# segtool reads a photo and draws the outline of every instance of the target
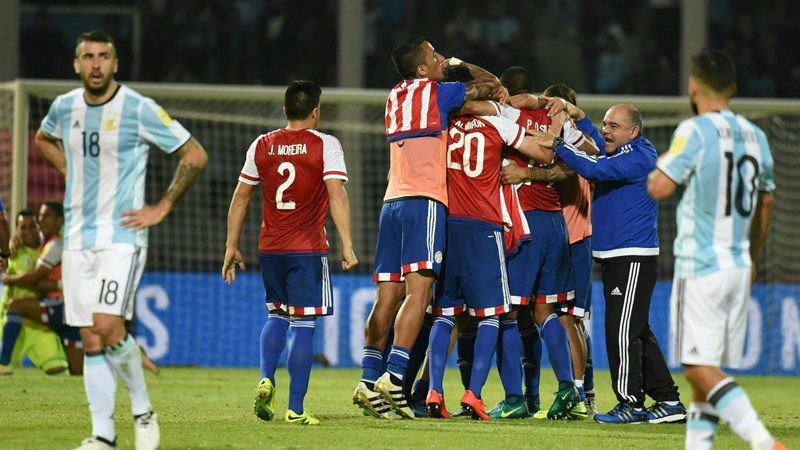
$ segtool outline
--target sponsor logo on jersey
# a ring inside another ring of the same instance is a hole
[[[615,287],[611,292],[610,295],[613,296],[621,296],[623,295],[620,290],[619,287]]]
[[[442,252],[441,251],[437,251],[434,256],[434,259],[437,264],[439,264],[442,262],[443,258]]]
[[[73,125],[72,128],[81,128],[81,125],[79,120],[76,120]]]
[[[103,130],[106,131],[112,132],[117,130],[118,126],[118,124],[116,120],[112,119],[109,119],[103,122]]]

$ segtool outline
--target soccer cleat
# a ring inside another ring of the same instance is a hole
[[[595,395],[593,394],[587,394],[584,402],[587,412],[587,417],[592,420],[598,412]]]
[[[135,433],[135,450],[154,450],[158,448],[160,444],[160,432],[157,415],[151,411],[150,412],[136,417],[134,425]]]
[[[490,420],[489,416],[486,412],[482,399],[475,397],[474,393],[470,390],[467,390],[461,399],[461,408],[470,412],[472,419],[479,420]]]
[[[261,420],[268,421],[272,420],[275,410],[274,406],[275,388],[272,383],[268,378],[263,378],[260,382],[256,389],[256,396],[254,404],[254,412]]]
[[[320,424],[319,420],[311,416],[310,412],[306,410],[301,414],[296,413],[291,410],[287,410],[285,417],[285,421],[288,423],[304,425],[318,425]]]
[[[534,417],[539,410],[540,406],[540,398],[538,394],[530,394],[526,393],[525,396],[526,405],[527,405],[529,413],[529,417]]]
[[[152,358],[150,358],[143,347],[139,344],[139,348],[141,356],[141,363],[143,368],[151,372],[155,375],[160,375],[160,370],[159,368]]]
[[[378,379],[375,384],[375,390],[380,393],[385,400],[389,403],[391,407],[395,409],[395,412],[404,418],[409,419],[414,419],[415,417],[413,410],[409,406],[403,390],[402,384],[396,384],[392,382],[390,373],[386,372],[380,377]]]
[[[110,443],[104,439],[99,437],[92,437],[84,439],[81,443],[81,445],[73,450],[104,450],[113,449],[117,448],[115,442]]]
[[[588,416],[588,411],[584,402],[578,401],[574,408],[569,413],[568,419],[573,420],[585,420]]]
[[[10,365],[6,365],[0,364],[0,375],[12,375],[13,373],[13,369]]]
[[[426,403],[425,405],[425,400],[419,401],[412,399],[411,407],[413,411],[416,418],[424,418],[429,417],[429,413]]]
[[[581,403],[578,392],[574,385],[575,384],[564,382],[556,394],[555,399],[548,411],[546,417],[551,420],[568,419],[574,418],[571,415],[572,410],[580,403]]]
[[[619,403],[611,410],[605,414],[597,414],[594,416],[594,420],[600,423],[617,424],[636,424],[647,423],[648,419],[648,414],[646,410],[634,408],[634,405],[630,403]]]
[[[495,407],[487,412],[488,416],[492,419],[517,419],[528,418],[530,414],[528,408],[526,401],[520,396],[510,396],[496,404]]]
[[[466,418],[471,416],[470,412],[461,407],[458,407],[454,412],[450,414],[450,417],[455,418]]]
[[[438,418],[447,419],[450,417],[448,412],[446,408],[444,398],[435,390],[431,389],[429,392],[425,403],[426,403],[428,410],[429,417],[434,418]]]
[[[370,390],[362,380],[357,386],[353,395],[353,404],[357,405],[361,408],[365,415],[370,415],[376,418],[391,419],[400,419],[401,417],[394,413],[391,409],[390,405],[383,398],[380,393]]]
[[[682,403],[678,402],[677,405],[670,405],[664,402],[656,402],[647,409],[647,421],[652,424],[661,423],[686,423],[687,410]]]

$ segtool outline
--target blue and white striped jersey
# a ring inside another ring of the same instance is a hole
[[[683,121],[674,132],[670,149],[658,160],[658,168],[676,183],[685,185],[685,191],[677,209],[678,234],[673,246],[676,259],[675,276],[686,278],[699,277],[718,270],[753,265],[749,254],[750,240],[750,229],[759,191],[772,191],[775,187],[772,156],[765,134],[760,128],[743,117],[728,110],[711,112]]]
[[[91,106],[84,101],[84,88],[78,88],[55,98],[40,128],[46,136],[61,140],[65,149],[67,176],[64,202],[65,212],[65,250],[101,248],[111,244],[124,243],[143,247],[147,247],[147,229],[136,232],[121,226],[121,212],[144,206],[144,185],[150,144],[168,153],[174,152],[190,138],[190,133],[152,100],[120,84],[112,99],[101,105]]]

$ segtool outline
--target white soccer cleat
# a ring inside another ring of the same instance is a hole
[[[380,393],[370,390],[363,381],[358,383],[353,395],[353,403],[360,407],[376,418],[394,420],[403,418],[393,412],[390,405],[383,398]]]
[[[6,365],[0,364],[0,375],[12,375],[13,373],[13,369],[10,365]]]
[[[116,449],[116,445],[111,445],[103,440],[96,437],[91,437],[83,440],[80,446],[73,450],[101,450]]]
[[[154,450],[158,448],[160,444],[160,432],[156,413],[152,412],[136,417],[134,426],[135,430],[135,450]]]
[[[406,419],[416,419],[413,411],[408,404],[403,389],[403,385],[394,384],[388,371],[379,377],[375,384],[375,390],[388,402],[390,406],[394,408],[396,413]]]

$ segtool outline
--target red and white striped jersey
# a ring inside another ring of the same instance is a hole
[[[261,183],[263,200],[263,219],[259,242],[259,253],[324,253],[329,249],[324,226],[328,208],[328,195],[324,180],[335,179],[348,180],[342,147],[336,137],[312,129],[290,130],[282,128],[258,137],[251,145],[247,152],[246,160],[238,181],[253,185]]]
[[[449,217],[473,219],[500,225],[503,225],[500,173],[503,149],[507,146],[520,148],[526,131],[517,124],[498,116],[462,116],[451,121],[448,131],[447,165],[449,208]]]

